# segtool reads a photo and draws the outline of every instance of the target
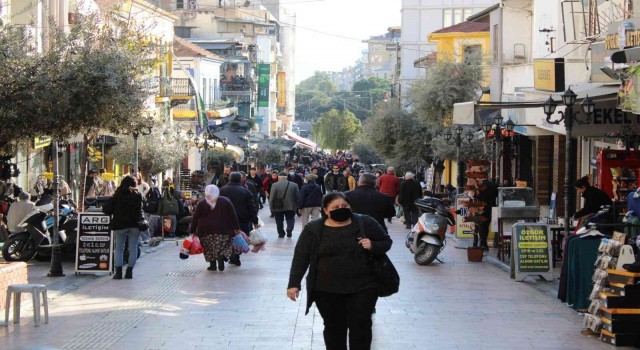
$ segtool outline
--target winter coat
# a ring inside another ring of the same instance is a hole
[[[394,198],[378,191],[372,187],[360,186],[353,190],[345,193],[349,201],[352,211],[359,214],[365,214],[372,217],[386,230],[385,219],[390,218],[396,215],[394,204]]]
[[[281,180],[272,184],[271,191],[269,194],[269,205],[272,212],[283,211],[293,211],[297,210],[297,205],[299,197],[299,190],[297,185],[293,182],[285,180]],[[284,206],[282,209],[277,209],[273,208],[273,200],[276,198],[283,198]]]
[[[398,193],[400,186],[400,179],[396,176],[392,174],[384,174],[378,178],[376,187],[377,187],[379,191],[390,196],[394,198],[398,195]]]
[[[142,195],[136,191],[137,192],[118,192],[108,199],[106,203],[102,205],[102,211],[104,214],[112,216],[111,223],[111,230],[117,230],[131,228],[138,228],[138,222],[143,218],[142,211]]]
[[[322,191],[319,185],[314,182],[309,182],[303,186],[298,203],[298,209],[316,207],[321,207],[322,203],[323,196]]]
[[[579,218],[588,214],[594,214],[600,211],[602,205],[612,205],[612,201],[606,192],[592,186],[587,187],[582,196],[585,199],[583,208],[574,214],[574,218]],[[629,194],[633,196],[633,193]]]
[[[232,202],[239,222],[242,223],[249,222],[258,223],[257,212],[254,196],[249,190],[240,183],[234,182],[230,182],[220,189],[220,195],[228,198]]]
[[[288,287],[301,289],[301,285],[302,279],[308,270],[306,280],[307,296],[306,315],[314,301],[314,287],[317,274],[318,252],[324,227],[325,219],[321,218],[310,222],[305,226],[299,238],[295,248],[291,266]],[[372,244],[371,255],[381,257],[391,248],[392,240],[374,219],[368,216],[353,214],[352,219],[355,224],[354,238],[358,233],[359,227],[358,220],[363,220],[364,229],[366,233],[365,236],[371,240]]]
[[[413,179],[407,179],[400,185],[400,189],[399,193],[398,202],[401,206],[413,207],[415,200],[422,198],[422,187],[418,182]]]
[[[333,172],[329,172],[326,176],[325,174],[324,184],[327,192],[337,191],[342,192],[349,190],[347,180],[341,173],[335,174]]]

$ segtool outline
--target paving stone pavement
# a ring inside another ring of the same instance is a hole
[[[210,272],[201,254],[182,261],[178,257],[178,248],[174,242],[165,242],[151,254],[143,254],[134,271],[134,280],[115,281],[108,277],[85,276],[89,281],[74,284],[78,288],[53,294],[50,304],[50,323],[36,328],[32,323],[32,309],[28,301],[24,303],[20,325],[9,324],[8,328],[0,327],[0,349],[237,349],[301,349],[324,349],[322,319],[314,307],[304,316],[305,296],[295,303],[286,299],[285,293],[292,254],[300,228],[299,220],[292,239],[277,239],[274,220],[263,210],[261,215],[266,224],[265,230],[271,238],[265,251],[243,255],[241,267],[227,265],[225,272]],[[389,254],[402,277],[399,294],[379,300],[374,318],[374,338],[372,348],[377,350],[414,349],[610,349],[597,339],[581,335],[581,317],[562,303],[526,284],[514,282],[501,268],[492,263],[468,263],[465,251],[449,245],[443,253],[445,264],[436,263],[425,267],[416,265],[404,244],[405,229],[396,219],[389,228],[394,244]],[[74,274],[68,267],[65,273]],[[78,281],[84,276],[73,276]]]

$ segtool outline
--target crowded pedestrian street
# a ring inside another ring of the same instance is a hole
[[[30,283],[46,283],[49,287],[49,323],[34,328],[31,303],[27,300],[23,301],[21,323],[0,327],[0,349],[257,349],[324,349],[322,318],[314,306],[305,317],[305,296],[294,303],[285,296],[293,251],[301,230],[299,218],[292,238],[277,238],[275,222],[266,209],[259,213],[266,226],[261,229],[271,238],[263,251],[243,255],[241,267],[230,265],[223,271],[207,271],[207,264],[200,254],[183,261],[178,258],[179,248],[174,241],[164,241],[157,247],[145,247],[136,267],[135,280],[114,280],[108,275],[74,275],[72,263],[65,263],[66,278],[45,278],[49,263],[30,261]],[[465,249],[455,249],[452,239],[442,254],[444,263],[435,262],[428,266],[417,266],[404,244],[406,231],[403,224],[395,218],[388,228],[394,242],[389,254],[401,276],[400,293],[379,300],[373,319],[373,349],[384,350],[407,349],[608,349],[599,339],[581,335],[581,317],[557,300],[525,283],[514,282],[504,270],[487,259],[480,263],[468,262]]]

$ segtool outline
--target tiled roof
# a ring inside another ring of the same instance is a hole
[[[490,26],[490,22],[474,22],[466,21],[461,23],[435,31],[431,34],[452,33],[461,33],[482,32],[489,32]]]
[[[177,36],[174,36],[174,51],[177,57],[192,57],[201,56],[214,59],[223,60],[223,58],[212,53],[202,48],[195,44],[189,42]]]

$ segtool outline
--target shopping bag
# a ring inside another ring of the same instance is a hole
[[[237,254],[246,253],[250,250],[248,242],[242,234],[240,234],[235,236],[232,242],[233,253]]]
[[[192,234],[185,239],[183,243],[183,248],[188,251],[189,256],[190,255],[194,255],[201,254],[203,253],[203,248],[198,237]],[[182,253],[182,248],[181,251]]]
[[[265,224],[264,224],[263,220],[259,217],[258,216],[258,221],[257,228],[264,227]]]
[[[404,213],[403,212],[403,207],[399,205],[397,205],[395,206],[396,212],[396,218],[400,218],[403,217]]]
[[[166,216],[164,217],[163,218],[163,232],[168,233],[171,231],[171,218],[167,216]]]
[[[250,232],[249,239],[249,244],[252,245],[258,245],[263,243],[266,242],[266,235],[264,235],[260,229],[254,229],[254,230]]]

